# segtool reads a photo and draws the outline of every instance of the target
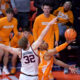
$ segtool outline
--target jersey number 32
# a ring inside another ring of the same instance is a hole
[[[28,55],[30,56],[26,56],[22,57],[25,59],[25,64],[32,63],[36,62],[35,61],[35,56],[33,55]]]

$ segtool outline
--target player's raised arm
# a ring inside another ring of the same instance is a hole
[[[47,51],[44,56],[52,56],[61,51],[67,47],[69,43],[73,42],[75,40],[69,40],[64,43],[60,45],[53,49]]]
[[[32,44],[32,48],[35,49],[37,49],[40,45],[42,42],[44,37],[48,31],[51,25],[55,23],[57,21],[57,17],[55,18],[51,21],[50,21],[46,27],[42,32],[38,39]]]
[[[19,55],[19,49],[18,48],[14,48],[7,46],[3,44],[0,44],[0,49],[10,52],[11,54],[15,54]]]

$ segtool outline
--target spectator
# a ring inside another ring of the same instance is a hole
[[[28,16],[29,18],[28,14],[30,11],[30,0],[11,0],[11,4],[15,14],[15,16],[18,20],[18,30],[20,26],[21,27],[23,28],[24,26],[28,26],[29,21]]]
[[[6,15],[6,11],[9,7],[10,9],[10,0],[0,0],[0,7],[2,12],[5,17]]]
[[[13,30],[14,34],[17,36],[18,35],[17,26],[17,21],[13,16],[13,10],[10,8],[6,10],[6,13],[7,17],[1,18],[0,21],[0,43],[2,43],[8,46],[9,46],[9,36],[11,31]],[[4,74],[9,74],[9,73],[7,69],[8,57],[8,52],[0,50],[0,64],[1,64],[2,57],[4,53],[5,53],[3,61],[4,62],[3,71],[6,73]],[[0,69],[0,76],[1,74],[1,67]],[[0,66],[1,66],[2,65],[0,65]]]
[[[73,24],[74,19],[73,16],[73,12],[71,10],[72,5],[70,1],[66,1],[63,6],[64,7],[60,7],[52,13],[54,14],[54,15],[59,17],[58,20],[58,24],[59,30],[60,42],[62,40],[63,41],[64,40],[65,41],[64,37],[64,33],[68,26],[71,27]]]
[[[46,3],[44,3],[43,6],[43,11],[44,13],[37,17],[35,20],[33,28],[33,36],[35,41],[39,36],[42,31],[48,23],[48,22],[52,20],[52,18],[54,18],[56,17],[51,14],[50,13],[51,9],[50,4]],[[58,26],[59,25],[55,24],[53,25],[52,26],[48,32],[48,33],[44,38],[45,41],[48,42],[50,50],[52,47],[53,49],[54,43],[54,37],[53,37],[55,33],[56,41],[55,43],[58,43],[59,37],[59,33]],[[42,27],[41,28],[41,26],[42,26]]]
[[[18,41],[23,37],[29,38],[28,39],[31,45],[33,42],[33,38],[32,34],[31,34],[29,29],[25,28],[24,27],[23,32],[18,32],[21,34],[16,37],[16,36],[13,37],[10,44],[11,44],[11,47],[18,48],[19,46],[18,45]],[[16,67],[17,55],[15,53],[12,58],[12,65],[11,74],[15,74],[16,70],[15,65]]]
[[[58,20],[59,31],[60,32],[59,35],[60,35],[60,40],[59,40],[59,44],[62,44],[65,41],[65,38],[64,38],[64,33],[67,28],[67,27],[70,27],[73,26],[74,18],[73,18],[73,12],[71,10],[72,5],[70,1],[67,1],[65,2],[63,7],[60,7],[58,9],[54,11],[54,13],[53,14],[59,17],[59,20]],[[69,57],[70,55],[76,55],[77,56],[77,63],[79,65],[79,62],[80,60],[79,57],[80,55],[79,55],[79,44],[77,44],[77,43],[80,43],[77,41],[76,44],[73,43],[73,44],[70,45],[70,47],[72,47],[69,51],[67,48],[66,49],[60,52],[60,59],[63,61],[67,63],[69,60],[68,60],[69,59],[68,57]],[[68,70],[67,69],[64,69],[64,72],[67,72],[68,73]],[[75,53],[75,51],[77,52]],[[73,49],[74,46],[74,49]],[[78,55],[78,56],[77,55]]]
[[[56,9],[57,9],[58,5],[59,5],[59,1],[57,0],[34,0],[34,5],[37,9],[37,15],[39,15],[43,13],[42,7],[41,9],[43,3],[46,2],[50,4],[52,8],[52,11]]]
[[[56,17],[54,16],[51,14],[50,15],[51,8],[50,4],[46,3],[44,3],[43,6],[42,10],[43,8],[43,14],[39,15],[35,20],[33,28],[33,35],[35,42],[37,40],[42,31],[50,21],[54,18]],[[58,45],[59,36],[59,32],[58,25],[57,24],[53,24],[52,27],[51,26],[48,32],[44,38],[43,40],[48,43],[49,47],[49,49],[53,49],[54,45],[54,33],[56,38],[55,45]],[[52,65],[53,65],[53,64],[52,63]]]

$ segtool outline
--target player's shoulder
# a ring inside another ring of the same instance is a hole
[[[55,18],[57,17],[55,16],[51,14],[50,13],[50,18],[51,20]]]
[[[65,8],[62,6],[57,9],[59,10],[63,10]]]
[[[7,17],[4,17],[0,19],[0,21],[6,21],[7,19]]]
[[[40,15],[36,17],[36,20],[39,20],[43,18],[44,16],[44,14],[40,14]]]
[[[34,36],[30,33],[29,32],[29,37],[33,37]]]
[[[13,17],[13,21],[16,22],[17,22],[17,19]]]
[[[61,6],[56,9],[59,11],[63,11],[65,9],[63,8],[65,7]]]
[[[57,17],[52,14],[50,14],[51,19],[52,18],[54,18]]]
[[[13,16],[13,20],[17,21],[18,20],[14,17]]]
[[[69,10],[68,12],[69,14],[73,14],[72,10]]]
[[[58,8],[60,9],[64,9],[64,7],[62,6],[60,7]]]
[[[36,17],[36,20],[40,20],[44,18],[44,14],[40,14],[40,15]],[[54,18],[56,17],[52,14],[50,14],[50,18]]]

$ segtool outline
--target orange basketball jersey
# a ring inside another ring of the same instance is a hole
[[[11,31],[13,31],[16,36],[18,35],[17,24],[17,19],[15,18],[12,19],[11,22],[8,22],[7,17],[3,17],[5,18],[1,18],[0,21],[0,37],[2,41],[9,41],[9,36]]]
[[[70,9],[68,12],[64,12],[64,7],[60,7],[54,11],[53,14],[54,15],[60,17],[58,19],[58,23],[65,23],[69,21],[72,23],[73,23],[74,19],[72,11]],[[67,20],[67,18],[68,18],[68,19]]]
[[[33,28],[33,35],[35,42],[37,40],[40,35],[42,31],[53,18],[54,18],[56,17],[50,14],[49,18],[47,18],[43,15],[45,14],[42,14],[40,15],[37,17],[36,17]],[[45,41],[48,43],[49,47],[48,49],[53,49],[54,45],[54,34],[55,36],[56,41],[59,41],[59,32],[58,25],[57,24],[53,24],[50,28],[49,30],[43,39]]]
[[[49,80],[50,78],[51,71],[53,64],[53,58],[52,56],[51,60],[48,61],[44,60],[44,58],[43,57],[46,51],[40,51],[39,53],[40,59],[40,63],[38,68],[38,72],[39,80]]]
[[[21,35],[17,36],[14,35],[14,36],[11,41],[11,46],[15,48],[20,47],[18,45],[18,41],[22,38],[23,34],[22,32]],[[28,36],[28,39],[30,43],[30,46],[33,42],[33,37],[30,33]]]

